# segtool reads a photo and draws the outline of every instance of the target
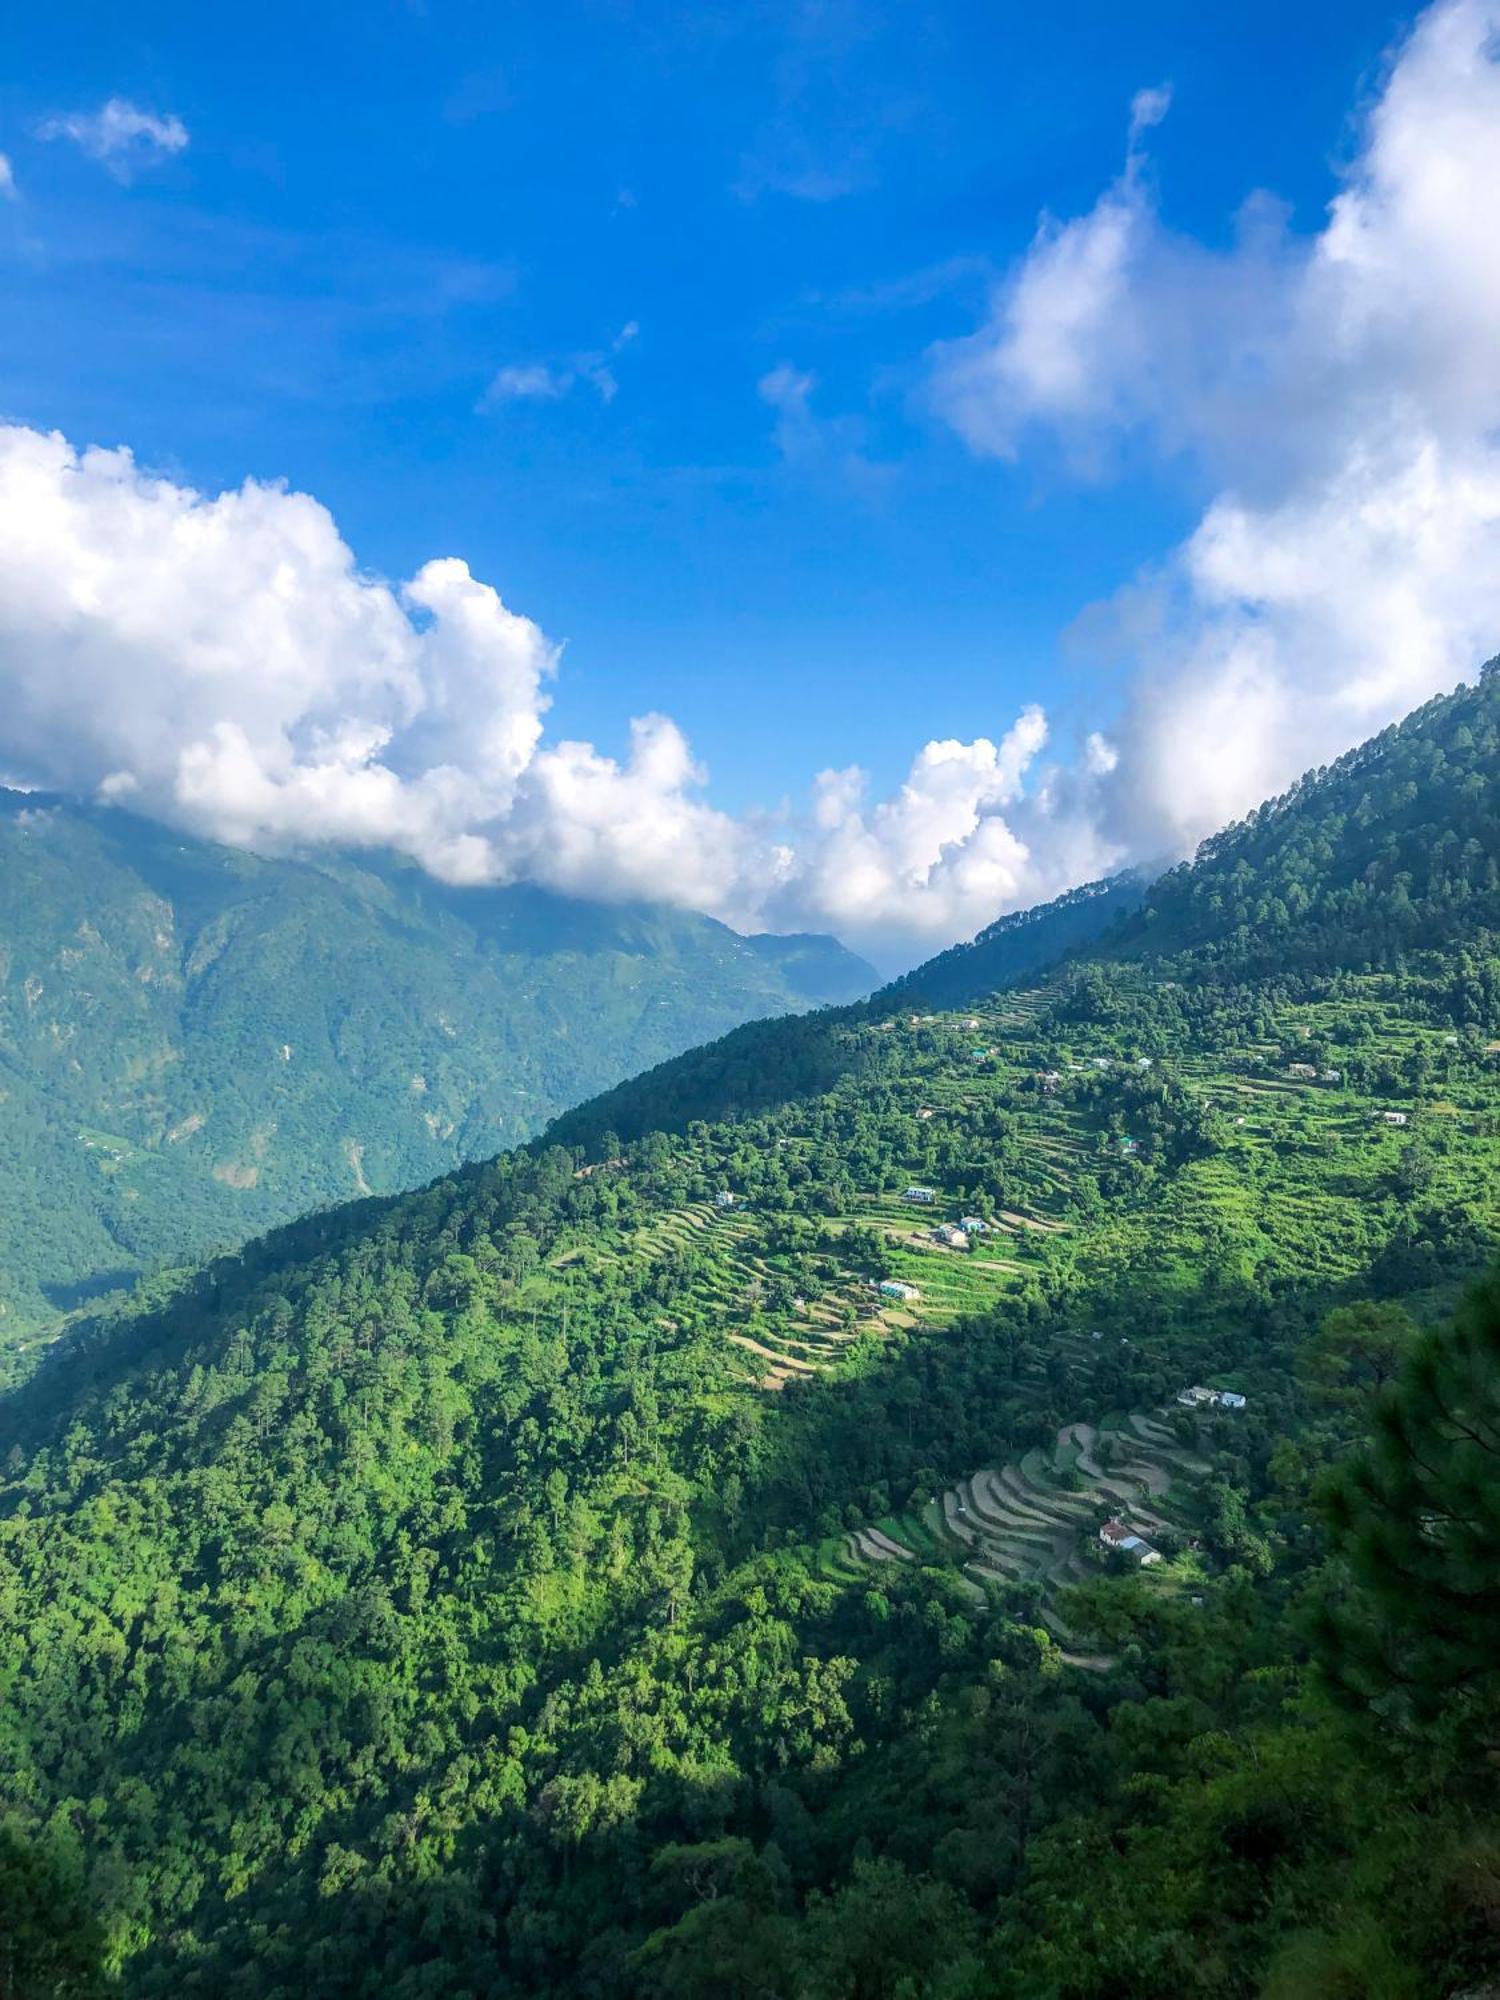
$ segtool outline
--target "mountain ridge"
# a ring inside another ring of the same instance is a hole
[[[655,907],[584,905],[529,888],[451,889],[391,856],[264,858],[186,837],[116,810],[8,792],[0,795],[0,1125],[8,1142],[0,1152],[0,1327],[23,1328],[151,1266],[209,1251],[329,1199],[407,1186],[529,1136],[564,1104],[666,1052],[747,1017],[850,997],[874,977],[831,939],[746,940],[714,920]]]
[[[1500,1409],[1500,1300],[1482,1293],[1453,1332],[1445,1318],[1500,1245],[1500,1001],[1492,924],[1500,839],[1500,685],[1491,677],[1391,733],[1368,763],[1305,786],[1041,976],[943,1009],[881,1000],[745,1028],[563,1118],[527,1145],[409,1193],[308,1218],[183,1280],[167,1298],[100,1313],[0,1407],[0,1798],[97,1924],[130,2000],[188,1993],[635,2000],[1095,2000],[1168,1991],[1199,2000],[1339,1991],[1457,1996],[1500,1969],[1489,1902],[1494,1663],[1426,1722],[1379,1666],[1390,1617],[1360,1551],[1420,1544],[1429,1487],[1403,1521],[1408,1434],[1442,1483],[1441,1409]],[[1364,1457],[1375,1397],[1400,1393],[1384,1463]],[[1346,1717],[1327,1692],[1342,1671],[1356,1688]],[[1482,1583],[1500,1558],[1500,1530],[1474,1560]],[[1330,1467],[1344,1479],[1341,1513],[1320,1497]]]

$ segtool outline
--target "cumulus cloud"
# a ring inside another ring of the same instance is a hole
[[[1123,170],[1084,216],[1044,220],[1027,255],[996,292],[983,328],[935,354],[933,384],[938,406],[976,452],[1006,458],[1050,438],[1076,470],[1105,477],[1130,449],[1186,458],[1214,491],[1188,541],[1080,629],[1085,652],[1104,641],[1130,668],[1130,691],[1100,767],[1074,798],[1107,853],[1176,853],[1268,793],[1465,676],[1500,646],[1500,377],[1492,362],[1500,332],[1500,247],[1489,194],[1500,171],[1500,6],[1493,0],[1439,0],[1392,57],[1343,185],[1316,232],[1300,236],[1268,195],[1248,199],[1231,249],[1217,252],[1176,236],[1163,224],[1141,144],[1169,107],[1162,90],[1136,96]]]
[[[1187,461],[1210,496],[1185,543],[1080,624],[1078,645],[1126,669],[1115,719],[1059,751],[1040,707],[979,722],[973,740],[928,742],[887,797],[855,766],[823,770],[797,808],[736,818],[716,808],[692,748],[670,717],[639,717],[623,754],[545,735],[555,646],[456,557],[438,557],[400,586],[362,572],[327,511],[309,496],[257,482],[209,496],[148,472],[121,450],[86,450],[21,427],[0,428],[0,767],[24,781],[110,798],[213,836],[265,848],[320,842],[399,848],[451,881],[531,880],[570,894],[674,901],[750,926],[829,928],[893,965],[1115,865],[1186,851],[1201,834],[1471,671],[1500,644],[1500,274],[1489,193],[1500,179],[1500,0],[1440,0],[1393,57],[1338,195],[1313,231],[1299,235],[1269,197],[1252,197],[1227,250],[1181,239],[1163,224],[1144,145],[1169,108],[1161,85],[1136,96],[1121,171],[1085,216],[1044,222],[976,333],[933,356],[933,395],[975,452],[1005,458],[1050,442],[1091,479],[1144,450]],[[815,416],[813,378],[786,365],[760,383],[784,455],[814,460],[858,443]],[[557,362],[575,385],[605,353]]]
[[[895,796],[871,802],[861,771],[823,772],[804,812],[736,819],[708,801],[706,778],[679,726],[661,714],[636,719],[623,758],[584,742],[543,740],[556,648],[458,558],[435,558],[399,587],[362,572],[328,512],[312,497],[258,482],[209,496],[141,468],[127,450],[75,449],[62,436],[0,426],[0,766],[24,782],[102,798],[236,844],[272,851],[322,843],[399,849],[448,881],[529,880],[572,895],[673,901],[749,927],[826,925],[895,958],[975,928],[1004,906],[1059,887],[1079,858],[1054,841],[1033,854],[1020,825],[1048,814],[1044,785],[1027,796],[1027,777],[1047,738],[1041,710],[1028,709],[1000,739],[927,744]]]
[[[47,118],[38,126],[38,136],[46,140],[66,139],[77,145],[87,156],[98,161],[119,179],[128,179],[136,170],[185,151],[191,139],[184,122],[174,114],[161,115],[141,108],[125,98],[112,97],[95,113],[76,112]]]

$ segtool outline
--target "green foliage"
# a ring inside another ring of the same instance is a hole
[[[0,2000],[101,2000],[112,1989],[102,1972],[106,1941],[102,1928],[86,1904],[80,1868],[65,1856],[58,1841],[26,1839],[13,1825],[0,1824]]]
[[[1063,956],[1087,950],[1105,937],[1120,919],[1139,908],[1146,895],[1146,877],[1128,871],[1107,879],[1082,885],[1045,904],[1005,915],[979,933],[970,943],[955,946],[891,983],[880,995],[881,1004],[955,1007],[971,1003],[1053,967]]]
[[[772,2000],[1106,2000],[1106,1996],[1457,1995],[1500,1973],[1493,1725],[1497,1292],[1430,1333],[1497,1249],[1500,1075],[1487,1043],[1493,815],[1470,787],[1495,695],[1489,681],[1225,841],[1095,948],[1035,985],[935,1015],[893,1000],[739,1030],[568,1115],[531,1145],[400,1198],[316,1215],[76,1326],[0,1411],[0,1801],[25,1839],[66,1860],[131,1997],[770,1996]],[[1153,1513],[1169,1562],[1115,1573],[1095,1532],[1108,1506]],[[1308,898],[1268,963],[1246,852],[1290,913],[1299,878]],[[1406,864],[1451,808],[1466,844],[1421,877]],[[1185,1383],[1239,1388],[1249,1407],[1212,1413],[1176,1403]],[[963,1490],[992,1509],[990,1536],[937,1502]],[[982,1221],[966,1249],[932,1238],[935,1222]],[[1333,1467],[1332,1538],[1313,1495]]]
[[[1477,1744],[1493,1747],[1500,1715],[1500,1276],[1467,1300],[1454,1325],[1417,1342],[1396,1384],[1375,1406],[1375,1441],[1342,1470],[1325,1497],[1333,1534],[1358,1586],[1353,1606],[1325,1624],[1332,1666],[1338,1680],[1397,1720],[1409,1708],[1421,1716],[1464,1709]]]
[[[526,889],[449,890],[390,858],[269,861],[172,834],[127,816],[0,792],[0,1345],[156,1265],[196,1257],[331,1200],[412,1186],[530,1136],[566,1105],[747,1017],[848,998],[870,983],[867,968],[827,938],[741,938],[711,920],[657,909],[606,910]]]

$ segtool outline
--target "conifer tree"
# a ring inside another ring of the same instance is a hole
[[[1458,1700],[1476,1717],[1500,1709],[1500,1272],[1472,1292],[1451,1326],[1421,1340],[1394,1387],[1377,1404],[1374,1436],[1358,1457],[1329,1484],[1326,1499],[1332,1530],[1355,1585],[1350,1601],[1324,1619],[1325,1661],[1337,1686],[1394,1715],[1426,1716]]]

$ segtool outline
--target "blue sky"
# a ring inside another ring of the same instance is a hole
[[[140,463],[202,493],[278,479],[324,503],[363,570],[406,580],[432,557],[458,556],[564,651],[544,729],[622,756],[631,717],[664,710],[710,770],[712,806],[736,817],[804,796],[815,771],[858,763],[883,797],[929,739],[1000,739],[1032,701],[1046,707],[1051,755],[1074,767],[1090,732],[1109,729],[1140,669],[1078,617],[1173,557],[1219,494],[1252,476],[1203,428],[1111,412],[1097,452],[1034,399],[999,454],[943,404],[933,350],[979,336],[1048,216],[1086,218],[1121,175],[1135,93],[1168,85],[1171,111],[1149,126],[1128,200],[1147,204],[1153,239],[1231,264],[1247,255],[1235,215],[1258,188],[1280,198],[1278,274],[1318,237],[1413,15],[1384,5],[868,5],[463,7],[434,5],[228,10],[146,5],[28,10],[11,22],[0,128],[15,195],[1,206],[0,416],[86,445],[129,446]],[[141,137],[112,151],[82,123],[111,100],[180,126],[183,144]]]

